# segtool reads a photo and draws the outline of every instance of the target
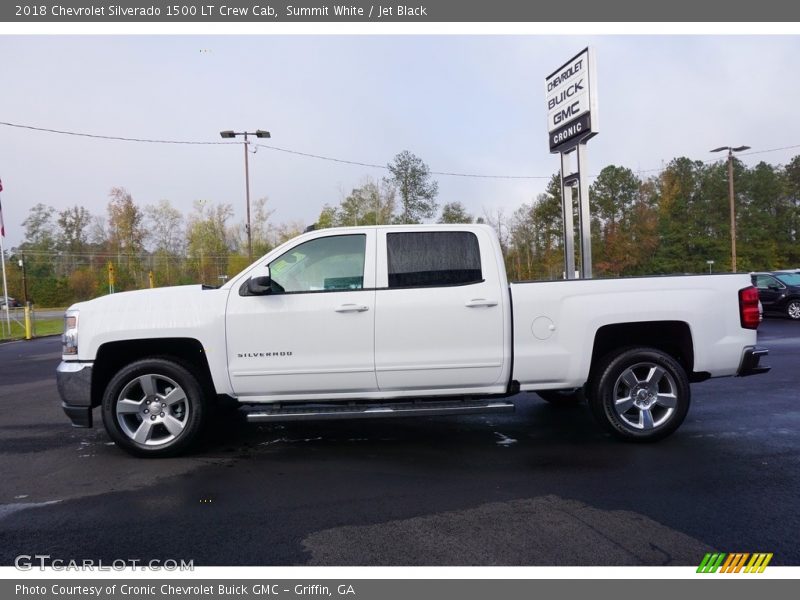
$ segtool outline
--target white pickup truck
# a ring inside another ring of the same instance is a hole
[[[311,231],[281,245],[218,288],[196,285],[119,293],[72,305],[66,312],[62,361],[56,373],[64,410],[76,427],[91,427],[93,408],[100,406],[107,433],[121,448],[140,456],[173,455],[189,447],[218,405],[234,401],[247,407],[250,421],[355,417],[413,416],[514,410],[510,395],[529,390],[554,403],[586,398],[594,416],[614,434],[627,440],[648,441],[664,438],[681,424],[690,405],[690,383],[713,377],[757,374],[769,369],[759,363],[766,350],[755,345],[760,317],[757,292],[745,274],[508,283],[500,245],[492,228],[482,225],[418,225],[341,228]]]

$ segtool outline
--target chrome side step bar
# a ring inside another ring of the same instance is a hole
[[[453,415],[484,413],[513,412],[515,408],[513,403],[505,400],[494,400],[490,401],[435,401],[335,404],[295,404],[253,409],[245,413],[249,422],[350,419]]]

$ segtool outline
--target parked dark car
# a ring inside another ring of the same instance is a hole
[[[757,287],[760,300],[765,314],[782,314],[794,320],[800,320],[800,273],[782,272],[767,272],[751,273],[752,283]]]
[[[20,307],[22,306],[20,302],[16,300],[16,299],[9,296],[8,298],[9,308],[15,308]],[[4,296],[0,296],[0,308],[4,307],[5,305],[5,298]]]

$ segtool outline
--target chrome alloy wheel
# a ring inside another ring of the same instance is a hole
[[[677,385],[672,375],[659,365],[648,362],[640,362],[624,370],[615,382],[613,399],[615,412],[620,419],[630,427],[641,430],[651,430],[664,424],[671,418],[677,405]]]
[[[122,390],[117,399],[115,411],[117,421],[123,433],[133,441],[146,446],[159,446],[171,442],[181,434],[188,422],[190,407],[185,391],[171,378],[158,374],[145,374],[130,381]]]
[[[800,319],[800,301],[795,300],[790,302],[787,308],[787,313],[790,318],[796,320]]]

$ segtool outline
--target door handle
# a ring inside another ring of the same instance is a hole
[[[495,300],[479,298],[480,299],[472,299],[465,303],[465,307],[492,307],[497,305],[499,303]]]
[[[363,312],[368,310],[369,308],[368,306],[351,303],[347,303],[339,306],[334,309],[337,312],[343,313],[348,312]]]

